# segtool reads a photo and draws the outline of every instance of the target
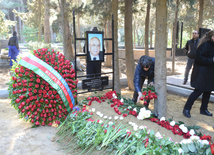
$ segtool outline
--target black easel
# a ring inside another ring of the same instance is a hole
[[[91,74],[89,74],[93,76],[95,75],[112,74],[112,86],[104,87],[101,88],[103,89],[93,89],[93,91],[100,91],[106,89],[110,89],[114,90],[114,78],[115,80],[114,75],[114,23],[113,14],[112,16],[112,38],[104,38],[104,40],[111,40],[112,42],[112,53],[104,53],[104,57],[106,55],[112,55],[112,68],[113,72],[101,73]],[[82,40],[87,41],[87,39],[85,38],[78,38],[76,37],[75,26],[75,14],[73,10],[73,29],[74,41],[75,57],[75,69],[76,73],[75,75],[75,79],[82,77],[87,77],[87,75],[81,76],[77,76],[76,57],[77,58],[79,56],[83,56],[87,57],[87,53],[81,54],[77,54],[76,51],[76,41],[78,40]],[[91,91],[83,91],[85,92],[76,93],[78,94],[82,94],[90,92],[93,92]]]

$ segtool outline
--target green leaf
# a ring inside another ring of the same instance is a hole
[[[190,152],[189,151],[188,146],[185,144],[181,144],[182,146],[183,151],[186,153]]]
[[[191,152],[195,152],[196,150],[196,149],[193,143],[189,143],[191,144],[188,144],[188,148]]]

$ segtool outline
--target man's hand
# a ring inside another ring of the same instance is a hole
[[[138,92],[137,104],[138,103],[139,103],[140,98],[142,97],[142,93],[140,92]]]

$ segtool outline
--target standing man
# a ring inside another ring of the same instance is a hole
[[[198,38],[199,36],[199,32],[195,30],[194,32],[193,30],[193,38],[190,40],[188,40],[184,49],[186,54],[187,54],[188,58],[187,56],[187,61],[184,75],[184,79],[183,84],[185,85],[187,83],[188,79],[189,72],[193,65],[195,60],[197,47],[199,43],[200,39]]]
[[[9,52],[8,55],[10,58],[10,67],[14,66],[13,65],[13,61],[12,60],[16,61],[17,57],[19,54],[19,47],[17,33],[15,30],[13,33],[13,37],[10,37],[8,44],[9,48]]]
[[[143,86],[144,82],[147,77],[148,81],[148,84],[153,84],[154,80],[154,74],[155,62],[155,58],[154,58],[146,55],[142,56],[138,62],[138,63],[135,70],[134,77],[134,84],[135,90],[134,92],[132,101],[137,104],[142,96],[142,94],[141,90]],[[146,107],[148,108],[150,100],[148,98]]]

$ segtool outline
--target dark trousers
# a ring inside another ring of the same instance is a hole
[[[134,91],[133,98],[132,100],[135,104],[137,102],[138,94],[138,92],[136,91]],[[140,84],[140,86],[141,90],[145,81],[146,77],[142,76],[141,75]],[[150,76],[152,77],[148,77],[148,83],[149,85],[150,81],[151,83],[154,78],[154,76]],[[148,105],[150,101],[150,100],[148,98],[147,103]]]
[[[184,109],[188,110],[192,110],[191,109],[196,99],[203,93],[202,98],[202,103],[200,109],[203,110],[207,110],[208,105],[210,97],[211,91],[210,92],[206,92],[196,89],[190,94],[190,95],[184,107]]]
[[[187,58],[187,61],[184,75],[184,81],[187,82],[188,80],[188,76],[191,69],[194,63],[195,59],[193,59]]]

